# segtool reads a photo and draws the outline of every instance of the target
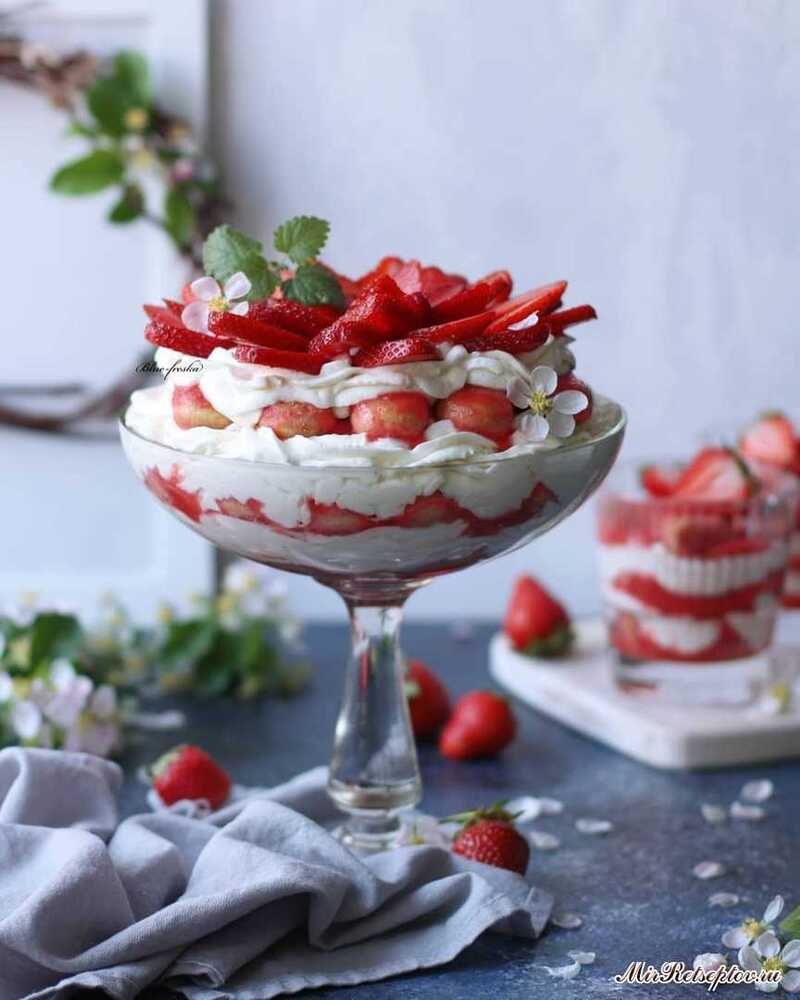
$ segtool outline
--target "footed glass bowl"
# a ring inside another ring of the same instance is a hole
[[[403,683],[404,661],[397,641],[402,608],[410,593],[436,577],[512,551],[561,522],[599,486],[614,462],[622,441],[626,419],[619,405],[596,396],[592,434],[584,430],[561,446],[524,455],[497,455],[439,465],[394,466],[294,466],[184,452],[145,438],[121,423],[122,444],[134,471],[159,501],[188,526],[221,548],[262,564],[310,576],[340,593],[350,611],[353,644],[335,736],[329,779],[330,795],[348,818],[341,835],[357,849],[381,849],[400,831],[400,813],[421,799],[421,785]]]

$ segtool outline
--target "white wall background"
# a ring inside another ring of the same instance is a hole
[[[799,410],[797,348],[800,277],[800,4],[794,0],[456,0],[292,0],[217,0],[213,3],[212,114],[214,141],[243,226],[265,234],[281,218],[304,211],[320,214],[333,221],[329,258],[343,271],[360,272],[385,253],[414,256],[475,276],[507,266],[523,287],[562,277],[571,279],[570,302],[593,302],[601,320],[578,331],[578,373],[624,403],[630,414],[627,457],[678,451],[691,443],[703,426],[733,425],[761,408],[781,405]],[[591,510],[584,510],[529,548],[499,561],[438,581],[409,604],[411,616],[495,615],[501,611],[515,571],[543,573],[579,612],[596,608]],[[337,599],[302,580],[293,589],[317,613],[340,614]]]

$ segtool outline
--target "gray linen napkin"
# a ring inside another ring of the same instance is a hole
[[[437,846],[409,846],[357,859],[323,827],[336,817],[325,791],[326,770],[319,767],[271,790],[259,790],[203,820],[168,811],[133,816],[117,825],[115,798],[122,778],[118,766],[90,755],[12,748],[0,751],[0,999],[68,997],[83,986],[126,1000],[157,981],[182,992],[192,1000],[263,1000],[313,986],[367,982],[449,961],[486,930],[536,937],[549,917],[552,898],[513,873],[469,862]]]

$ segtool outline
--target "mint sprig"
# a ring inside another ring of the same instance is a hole
[[[327,221],[311,216],[298,216],[277,227],[273,237],[275,249],[289,259],[285,262],[266,259],[262,243],[229,225],[218,226],[206,239],[203,250],[204,271],[222,283],[239,270],[244,272],[250,280],[252,287],[247,299],[252,301],[266,298],[279,286],[287,298],[308,305],[326,304],[344,308],[345,300],[341,287],[335,275],[315,260],[327,241],[329,226]],[[282,271],[289,268],[292,263],[295,267],[293,275],[288,278],[281,278]]]

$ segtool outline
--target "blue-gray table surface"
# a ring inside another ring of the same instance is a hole
[[[525,793],[563,800],[564,814],[540,819],[537,826],[562,840],[559,850],[534,855],[528,877],[555,895],[559,907],[582,915],[580,930],[550,930],[537,942],[486,934],[450,965],[380,983],[313,991],[309,997],[427,1000],[491,995],[502,1000],[634,996],[675,998],[703,990],[702,986],[629,986],[612,981],[632,960],[691,962],[697,953],[722,950],[720,935],[746,915],[760,915],[767,901],[780,892],[792,907],[800,901],[800,764],[787,763],[695,773],[659,772],[571,732],[522,704],[515,705],[519,726],[516,742],[497,759],[462,763],[444,760],[433,745],[419,748],[425,791],[422,808],[441,817],[475,805]],[[190,724],[179,738],[206,746],[242,784],[272,785],[328,759],[348,640],[345,627],[321,625],[308,628],[307,641],[316,669],[311,687],[294,700],[183,702]],[[469,642],[455,641],[446,625],[410,625],[404,630],[404,648],[436,668],[454,696],[473,688],[494,686],[487,673],[487,647],[493,628],[481,625]],[[733,821],[713,826],[703,821],[700,803],[731,804],[746,779],[770,777],[777,788],[762,822]],[[146,809],[143,787],[134,778],[136,767],[176,742],[174,734],[152,734],[128,752],[122,805],[125,815]],[[595,951],[598,959],[571,982],[551,979],[542,966],[567,964],[569,950]],[[580,835],[573,826],[579,816],[611,819],[615,828],[606,836]],[[728,868],[726,876],[703,882],[692,875],[693,866],[702,860],[718,860]],[[707,898],[715,891],[738,892],[746,902],[733,910],[710,906]],[[752,987],[721,987],[726,998],[755,997]]]

